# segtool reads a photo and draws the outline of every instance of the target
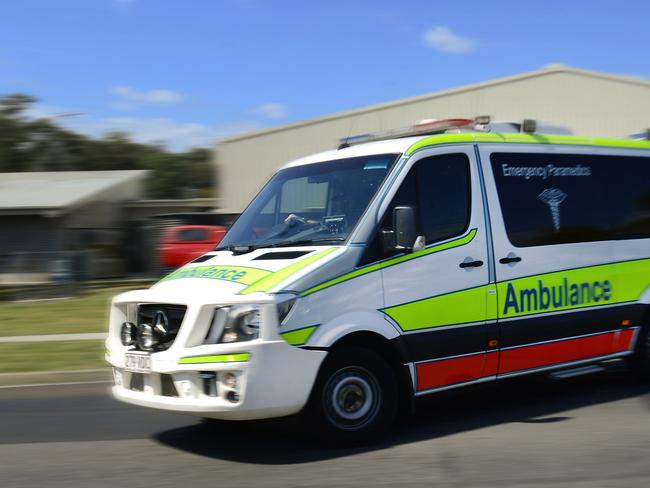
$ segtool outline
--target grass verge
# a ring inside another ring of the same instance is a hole
[[[108,366],[104,360],[104,341],[84,341],[47,342],[29,343],[10,343],[0,344],[0,373],[77,370],[103,368]]]
[[[107,330],[109,306],[112,297],[124,291],[135,288],[131,287],[112,287],[89,291],[81,297],[52,300],[25,302],[0,302],[0,336],[15,336],[49,334],[103,332]]]

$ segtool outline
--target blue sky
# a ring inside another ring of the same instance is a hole
[[[535,2],[516,1],[396,1],[154,0],[19,0],[3,2],[0,18],[0,93],[24,92],[40,98],[33,114],[48,116],[72,112],[83,114],[58,119],[72,128],[95,136],[114,129],[130,131],[138,141],[162,141],[174,150],[209,143],[219,136],[260,128],[536,69],[551,63],[646,78],[650,76],[650,58],[648,54],[650,1],[621,2],[572,0]]]

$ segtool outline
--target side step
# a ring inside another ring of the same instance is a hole
[[[554,379],[566,379],[583,375],[595,373],[603,371],[606,369],[604,366],[598,364],[594,364],[581,367],[563,370],[551,373],[550,372],[550,376]]]

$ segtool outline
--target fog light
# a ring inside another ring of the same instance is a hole
[[[223,381],[225,386],[229,388],[236,389],[237,385],[237,376],[234,374],[229,372],[224,375]]]
[[[191,395],[192,391],[192,385],[190,381],[180,381],[179,384],[179,388],[181,395],[186,397]]]
[[[227,399],[231,402],[235,403],[239,401],[239,395],[238,393],[234,391],[230,391],[227,395]]]
[[[120,335],[121,341],[124,346],[132,346],[135,342],[135,335],[136,327],[134,323],[128,322],[124,322],[121,328]]]

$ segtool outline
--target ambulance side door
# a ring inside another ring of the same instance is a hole
[[[499,375],[519,374],[540,369],[583,361],[611,353],[615,330],[620,322],[614,300],[613,250],[608,237],[608,207],[606,195],[606,166],[594,159],[593,148],[543,145],[501,144],[480,146],[480,156],[484,172],[492,226],[499,309],[500,354]]]
[[[492,362],[486,366],[488,300],[495,298],[493,287],[488,286],[489,279],[485,216],[478,169],[473,145],[424,151],[412,157],[397,191],[386,206],[380,225],[380,233],[392,229],[392,211],[397,206],[411,205],[416,209],[418,234],[425,238],[425,248],[417,251],[385,257],[382,269],[386,318],[400,328],[404,345],[410,359],[417,394],[470,382],[496,373],[496,352]]]

